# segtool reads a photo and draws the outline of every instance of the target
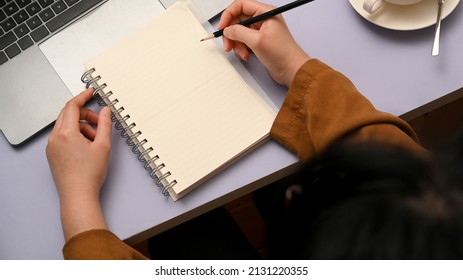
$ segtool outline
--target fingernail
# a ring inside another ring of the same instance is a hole
[[[246,60],[243,53],[242,53],[241,49],[236,49],[235,52],[238,57],[243,60]]]

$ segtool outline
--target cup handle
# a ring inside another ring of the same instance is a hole
[[[375,13],[384,3],[384,1],[382,0],[364,0],[363,7],[363,9],[367,12],[371,14]]]

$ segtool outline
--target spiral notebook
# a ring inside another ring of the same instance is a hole
[[[249,72],[236,70],[236,66],[212,40],[199,42],[208,34],[190,5],[184,2],[178,2],[145,26],[86,63],[87,72],[82,76],[82,81],[95,88],[95,92],[100,98],[100,104],[110,106],[113,112],[113,121],[144,166],[165,195],[169,195],[174,201],[182,197],[268,138],[270,129],[276,114],[276,110],[249,81]]]

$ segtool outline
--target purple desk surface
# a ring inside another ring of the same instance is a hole
[[[379,109],[408,118],[419,115],[443,103],[450,102],[458,97],[458,91],[463,85],[463,54],[460,50],[463,43],[463,7],[459,6],[442,22],[441,53],[437,58],[430,55],[434,31],[432,27],[414,31],[394,31],[379,27],[363,19],[351,6],[347,0],[319,0],[283,14],[296,39],[311,56],[320,59],[348,76],[354,83]],[[161,194],[121,137],[114,135],[113,140],[113,149],[107,182],[102,191],[101,197],[103,210],[111,230],[129,243],[135,243],[254,190],[290,172],[297,162],[297,158],[273,141],[268,142],[184,198],[175,203]],[[62,259],[61,249],[64,242],[61,229],[58,199],[45,156],[45,148],[50,129],[48,129],[20,148],[12,148],[4,138],[0,138],[0,259]],[[286,90],[274,84],[258,61],[253,58],[245,65],[256,80],[276,104],[281,105]],[[274,5],[282,5],[288,1],[270,0]]]

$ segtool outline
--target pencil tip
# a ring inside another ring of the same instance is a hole
[[[200,42],[212,39],[214,38],[214,35],[212,34],[210,35],[209,35],[206,37],[200,40]]]

